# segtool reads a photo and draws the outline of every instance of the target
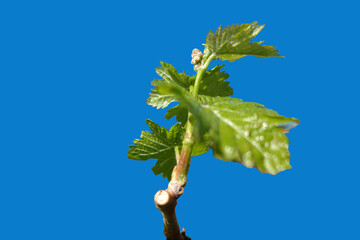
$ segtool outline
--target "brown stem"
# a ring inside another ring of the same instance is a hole
[[[192,145],[191,141],[186,141],[186,136],[183,142],[187,144],[185,144],[182,149],[180,157],[178,159],[178,165],[174,167],[172,175],[172,179],[169,184],[167,190],[161,190],[157,192],[154,199],[156,207],[160,210],[163,217],[164,227],[164,234],[167,240],[189,240],[190,238],[185,235],[185,228],[181,233],[180,230],[179,225],[176,217],[175,208],[177,204],[177,199],[183,194],[185,185],[187,180],[186,176],[188,172],[190,164]]]
[[[185,235],[185,229],[184,229],[180,232],[179,224],[178,224],[175,211],[175,208],[177,204],[177,198],[175,194],[169,189],[165,190],[161,190],[156,193],[154,200],[157,208],[160,210],[163,217],[164,227],[164,235],[167,237],[166,240],[191,240],[190,238]]]

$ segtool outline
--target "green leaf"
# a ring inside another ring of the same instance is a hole
[[[250,41],[263,29],[264,25],[259,25],[255,22],[249,24],[233,25],[225,27],[223,30],[221,25],[214,34],[211,30],[208,34],[206,39],[205,50],[206,54],[213,54],[216,58],[220,58],[222,60],[226,60],[233,61],[237,59],[245,57],[247,55],[251,55],[256,56],[262,58],[272,57],[276,57],[280,56],[274,46],[261,46],[263,42],[257,42],[251,43]]]
[[[284,133],[299,124],[298,120],[294,118],[287,118],[272,110],[265,108],[262,104],[247,102],[243,102],[239,99],[224,97],[209,97],[203,96],[201,102],[195,99],[187,92],[175,87],[168,87],[166,88],[161,88],[160,91],[172,94],[195,116],[197,122],[201,125],[200,127],[210,129],[209,134],[214,157],[227,161],[232,161],[241,163],[249,168],[256,167],[260,172],[272,174],[276,174],[281,171],[291,168],[289,161],[290,157],[288,149],[288,140]]]
[[[167,113],[166,113],[164,117],[167,119],[171,119],[172,117],[176,116],[176,120],[183,126],[185,126],[188,117],[188,113],[187,109],[179,104],[179,105],[176,106],[169,109]]]
[[[230,86],[227,80],[229,76],[226,72],[219,72],[225,65],[217,65],[212,69],[206,72],[205,73],[200,84],[199,91],[199,95],[212,96],[233,96],[233,90]],[[170,119],[175,116],[178,122],[179,122],[184,126],[187,121],[188,112],[184,106],[178,105],[169,109],[167,113],[165,114],[165,118]],[[196,76],[188,77],[188,83],[190,84],[194,82]],[[164,94],[164,96],[168,96],[172,97],[174,96]],[[174,98],[171,99],[175,100]]]
[[[195,143],[192,149],[192,156],[198,156],[203,154],[207,152],[210,148],[210,137],[207,133],[203,135],[202,138],[195,142]]]
[[[128,152],[128,159],[141,160],[158,159],[156,165],[152,169],[156,176],[161,173],[164,178],[168,178],[170,182],[172,171],[176,163],[175,147],[179,147],[181,151],[182,140],[185,132],[183,127],[178,123],[173,126],[169,132],[166,128],[162,127],[148,119],[146,121],[152,132],[142,131],[141,135],[141,139],[135,139],[134,141],[135,145],[129,145],[130,149]]]
[[[226,65],[217,65],[212,69],[208,71],[206,71],[202,78],[199,89],[199,94],[201,95],[212,96],[232,96],[233,94],[233,90],[230,86],[228,81],[225,81],[229,78],[228,74],[224,72],[220,72],[221,68],[222,68]]]
[[[159,94],[157,88],[153,88],[155,89],[151,89],[150,97],[147,100],[147,104],[159,108],[163,108],[167,107],[170,103],[175,101],[175,99],[173,96],[164,94]],[[163,84],[165,84],[158,79],[154,79],[151,84],[156,87],[160,86]]]
[[[171,102],[175,101],[174,97],[166,94],[160,94],[158,91],[158,87],[162,86],[171,85],[175,85],[183,88],[188,89],[189,85],[190,77],[183,73],[179,74],[175,68],[171,65],[161,61],[161,67],[157,67],[156,70],[157,74],[163,78],[161,79],[157,79],[153,80],[151,84],[156,87],[153,89],[151,89],[150,97],[147,100],[147,104],[158,108],[164,108],[168,106]]]
[[[170,181],[173,168],[176,164],[176,158],[175,147],[177,147],[180,153],[182,146],[182,142],[185,132],[185,128],[178,123],[173,126],[169,131],[165,128],[160,126],[147,118],[146,122],[153,133],[142,131],[140,138],[133,141],[136,145],[129,145],[130,149],[128,152],[128,159],[141,160],[158,159],[157,163],[152,168],[155,175],[162,174],[162,176]],[[202,140],[195,143],[192,152],[192,156],[198,156],[208,151],[210,147],[209,144],[209,137],[205,135]]]

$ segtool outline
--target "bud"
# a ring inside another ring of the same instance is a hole
[[[198,49],[194,49],[192,52],[191,56],[192,58],[191,63],[196,66],[194,66],[195,71],[197,71],[201,65],[201,62],[203,58],[203,56],[202,52]]]

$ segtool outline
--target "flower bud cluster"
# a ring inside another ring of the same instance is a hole
[[[198,49],[194,49],[192,52],[191,56],[192,58],[191,63],[194,64],[194,69],[196,72],[201,65],[201,61],[202,63],[203,56],[202,52]]]

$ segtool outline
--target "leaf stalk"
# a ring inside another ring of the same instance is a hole
[[[215,57],[214,53],[213,55],[212,53],[206,60],[199,69],[196,75],[195,83],[194,84],[194,88],[192,94],[196,99],[198,96],[199,88],[203,75],[206,71],[210,63]],[[189,115],[190,117],[190,114]]]

